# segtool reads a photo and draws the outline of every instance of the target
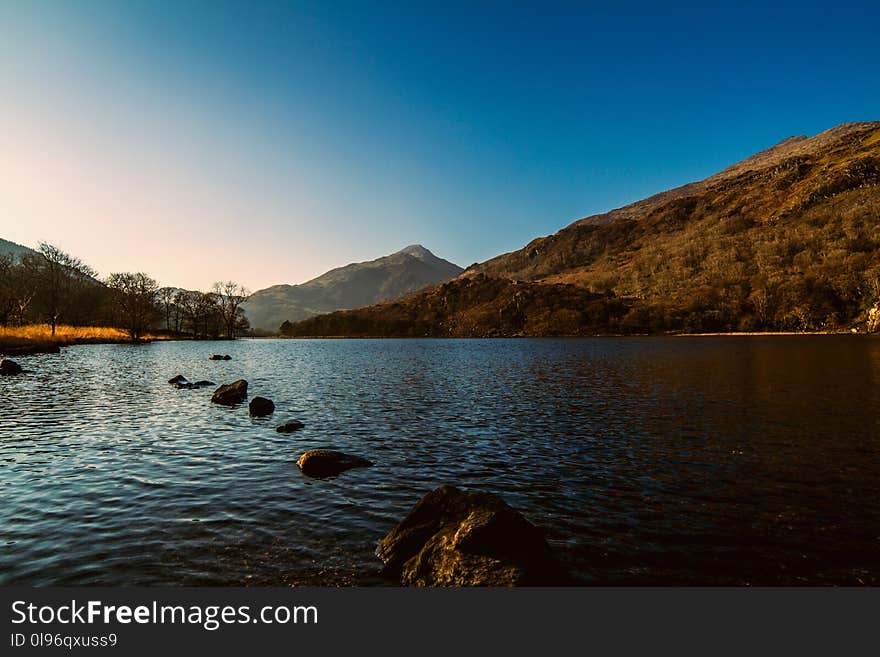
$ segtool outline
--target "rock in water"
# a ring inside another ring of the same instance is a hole
[[[216,385],[216,384],[210,381],[206,380],[201,380],[191,384],[193,388],[198,388]]]
[[[57,354],[61,352],[59,345],[55,344],[50,344],[46,345],[27,345],[11,347],[4,347],[2,351],[8,355],[15,355],[19,356],[28,355],[41,354],[45,353],[50,354]]]
[[[215,354],[211,356],[210,355],[209,360],[213,360],[217,361],[222,360],[226,361],[231,360],[231,356],[227,354],[228,355],[223,355]]]
[[[214,392],[211,401],[218,404],[230,406],[247,400],[247,393],[248,383],[244,380],[239,380],[230,384],[222,385]]]
[[[179,384],[187,384],[187,379],[182,375],[178,375],[168,380],[168,383],[172,385]]]
[[[289,420],[283,424],[276,427],[276,431],[280,433],[290,433],[300,429],[304,428],[304,424],[298,421],[294,420]]]
[[[260,417],[272,414],[275,408],[274,403],[270,400],[259,396],[254,398],[250,401],[249,408],[249,412],[251,416]]]
[[[0,375],[7,376],[16,375],[22,373],[22,368],[19,364],[12,360],[8,359],[2,359],[0,362]]]
[[[316,449],[305,452],[298,460],[297,465],[305,475],[318,478],[332,476],[353,468],[373,466],[372,462],[362,458],[333,450],[323,449]]]
[[[414,586],[551,586],[567,583],[567,575],[553,555],[541,531],[498,497],[485,492],[467,491],[444,485],[425,495],[408,516],[381,541],[376,553],[385,564],[383,574],[400,580],[402,584]]]

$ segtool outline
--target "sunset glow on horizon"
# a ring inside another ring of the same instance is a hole
[[[254,290],[278,283],[298,283],[350,262],[374,259],[416,242],[463,267],[526,244],[573,221],[703,177],[795,133],[814,134],[839,122],[880,118],[880,92],[867,81],[880,63],[870,20],[836,44],[834,14],[814,6],[753,21],[741,10],[733,26],[720,10],[681,7],[673,11],[581,8],[548,12],[537,5],[499,11],[488,6],[410,9],[366,4],[282,3],[181,3],[13,2],[0,9],[0,237],[33,247],[42,239],[78,256],[104,276],[117,271],[146,271],[164,285],[206,290],[216,280],[234,279]],[[631,38],[607,41],[608,26],[624,24]],[[681,33],[674,12],[692,12],[690,31]],[[685,48],[702,52],[702,60],[682,59]],[[820,26],[827,38],[820,45],[810,39]],[[784,14],[790,28],[782,35],[775,30]],[[725,85],[715,82],[718,68],[725,70]],[[749,52],[736,55],[746,34]]]

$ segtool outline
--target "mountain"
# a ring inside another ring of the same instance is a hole
[[[2,239],[0,239],[0,257],[11,255],[17,258],[29,253],[35,253],[34,250],[22,245]]]
[[[252,328],[276,332],[284,321],[296,321],[322,313],[365,306],[396,298],[434,284],[453,278],[463,271],[459,266],[437,257],[421,245],[411,245],[393,254],[367,262],[355,263],[332,270],[301,285],[277,285],[255,292],[243,306]]]
[[[551,236],[538,238],[519,250],[471,267],[457,279],[397,302],[310,319],[295,326],[294,335],[576,335],[605,333],[711,332],[716,331],[872,329],[880,316],[880,122],[846,123],[812,137],[791,137],[710,177],[606,213],[580,219]]]

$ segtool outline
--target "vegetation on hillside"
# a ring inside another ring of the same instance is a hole
[[[470,268],[462,277],[474,280],[473,288],[456,281],[398,303],[316,318],[288,328],[291,335],[556,335],[560,334],[749,331],[811,331],[869,327],[869,314],[880,299],[880,123],[844,125],[816,137],[791,139],[711,178],[663,194],[603,216],[582,220],[551,236],[535,240],[521,250]],[[510,305],[506,290],[529,290],[530,304]],[[442,295],[445,311],[438,311],[437,296]],[[501,295],[495,302],[490,299],[493,289]]]
[[[285,323],[281,333],[286,336],[415,337],[497,337],[517,335],[535,336],[550,335],[586,335],[622,331],[621,322],[628,310],[626,303],[607,295],[595,294],[573,285],[519,282],[477,275],[471,278],[460,278],[440,285],[428,291],[376,306],[332,313],[315,317],[296,323]]]

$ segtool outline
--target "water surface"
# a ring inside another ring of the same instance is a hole
[[[549,340],[244,340],[233,343],[171,342],[139,346],[91,345],[17,360],[31,372],[0,380],[0,584],[143,584],[380,585],[375,545],[427,491],[443,483],[495,492],[541,527],[564,562],[584,584],[880,584],[880,339],[840,336],[774,336]],[[166,381],[175,374],[222,383],[245,377],[252,393],[275,400],[275,417],[252,420],[245,406],[227,408],[210,404],[211,390],[175,390]],[[327,446],[367,457],[377,465],[321,480],[305,478],[294,465],[303,450]],[[300,419],[307,428],[294,434],[277,434],[273,427],[288,419]],[[233,355],[230,361],[207,360],[217,350]]]

